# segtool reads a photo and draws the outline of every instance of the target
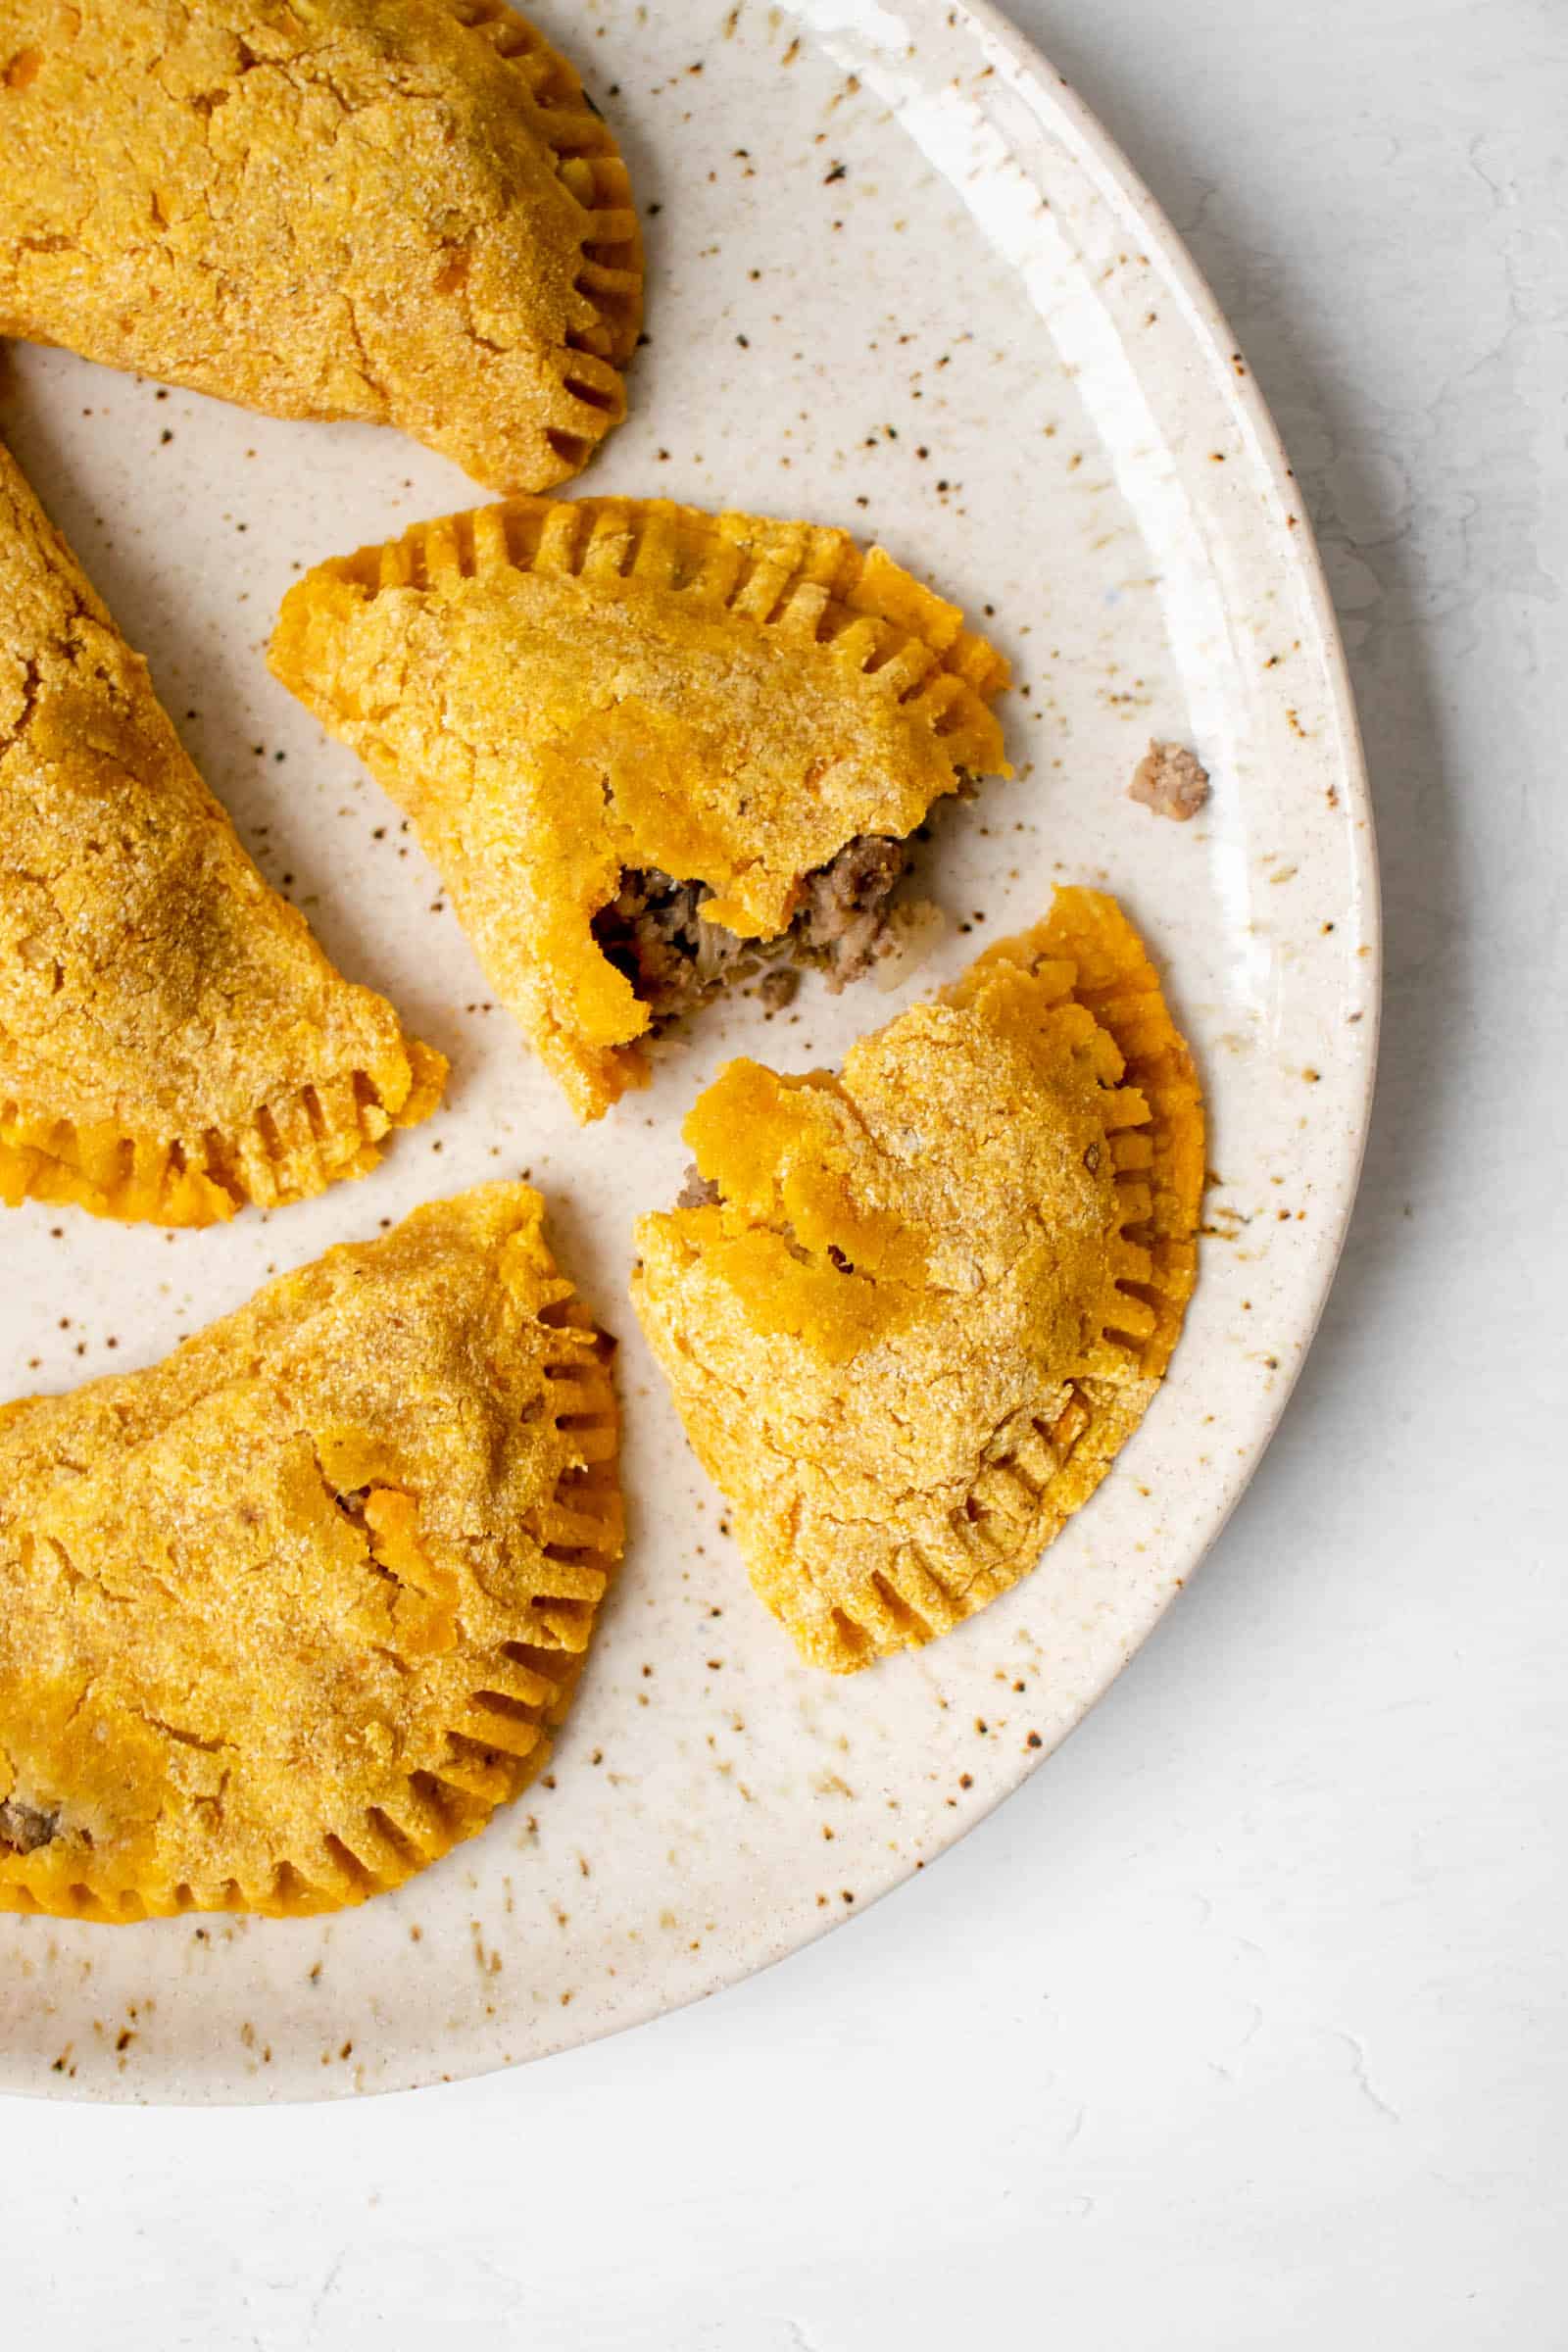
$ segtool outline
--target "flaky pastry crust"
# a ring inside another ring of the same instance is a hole
[[[622,369],[639,336],[643,283],[640,233],[623,163],[573,68],[501,0],[0,0],[0,333],[45,342],[277,416],[388,422],[441,451],[494,489],[542,490],[574,474],[625,409]]]
[[[755,1588],[810,1662],[843,1673],[945,1632],[1019,1580],[1095,1488],[1153,1396],[1176,1342],[1194,1281],[1204,1131],[1197,1078],[1141,943],[1109,897],[1062,889],[1042,924],[987,954],[939,1002],[918,1005],[849,1051],[842,1072],[784,1079],[750,1060],[731,1063],[692,1110],[685,1132],[717,1201],[642,1218],[633,1298],[698,1454],[729,1502]]]
[[[439,1099],[447,1067],[441,1055],[406,1037],[385,1000],[341,978],[297,913],[267,886],[186,756],[138,658],[127,646],[4,448],[0,446],[0,1202],[66,1201],[120,1219],[196,1226],[228,1217],[245,1201],[276,1206],[373,1166],[388,1129],[425,1117]]]
[[[907,836],[939,797],[1005,764],[991,700],[1006,682],[1006,662],[947,604],[875,548],[865,553],[838,529],[608,497],[570,502],[517,501],[452,516],[311,571],[286,595],[270,656],[277,676],[353,748],[415,822],[493,984],[585,1119],[645,1079],[649,1008],[596,942],[592,925],[628,870],[654,869],[709,888],[704,918],[745,938],[771,939],[787,930],[808,877],[857,836]]]
[[[473,1833],[537,1771],[567,1703],[620,1540],[615,1410],[602,1340],[542,1241],[540,1199],[524,1185],[495,1184],[419,1209],[381,1241],[341,1249],[276,1281],[149,1370],[0,1408],[0,1908],[113,1922],[208,1908],[294,1915],[350,1905],[399,1883]]]

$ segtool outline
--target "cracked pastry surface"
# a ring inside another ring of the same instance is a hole
[[[416,824],[493,984],[584,1119],[647,1078],[646,1037],[665,1012],[710,991],[751,942],[758,961],[780,940],[842,978],[881,951],[859,919],[884,904],[906,837],[942,795],[967,790],[976,773],[1007,770],[992,700],[1007,682],[1006,662],[949,605],[891,561],[832,528],[608,497],[568,502],[520,500],[449,517],[309,572],[286,595],[270,655],[275,672],[329,729],[351,744]]]
[[[267,886],[184,752],[146,673],[0,444],[0,1200],[13,1207],[31,1196],[122,1219],[196,1226],[228,1217],[247,1200],[273,1207],[373,1166],[388,1129],[425,1117],[439,1100],[447,1065],[438,1054],[405,1037],[389,1004],[336,972],[298,914]]]
[[[731,1063],[695,1105],[685,1128],[699,1170],[680,1208],[640,1219],[633,1299],[696,1451],[728,1501],[755,1588],[809,1662],[842,1673],[943,1633],[1017,1582],[1098,1484],[1153,1397],[1179,1334],[1194,1281],[1204,1125],[1196,1076],[1141,942],[1109,897],[1064,888],[1042,924],[985,954],[952,989],[851,1047],[842,1071],[788,1079],[747,1059]]]
[[[380,1241],[342,1248],[277,1280],[152,1369],[0,1407],[0,1908],[114,1922],[199,1908],[298,1915],[353,1903],[400,1882],[476,1831],[538,1771],[570,1695],[620,1539],[615,1409],[604,1343],[542,1241],[540,1198],[523,1184],[495,1184],[420,1208]]]
[[[639,337],[643,284],[640,234],[623,163],[573,68],[501,0],[0,0],[0,334],[48,343],[277,416],[387,422],[441,451],[494,489],[545,489],[574,473],[625,411],[622,369]]]

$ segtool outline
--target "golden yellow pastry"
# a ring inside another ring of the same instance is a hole
[[[1109,897],[1062,889],[1041,925],[986,954],[954,988],[851,1048],[842,1072],[785,1079],[751,1061],[732,1062],[697,1103],[685,1128],[701,1172],[689,1205],[641,1219],[634,1299],[697,1453],[728,1500],[756,1590],[811,1663],[842,1672],[941,1634],[1017,1582],[1095,1488],[1152,1398],[1176,1342],[1194,1279],[1204,1142],[1199,1086],[1141,943]]]
[[[0,1409],[0,1908],[116,1922],[199,1908],[293,1915],[349,1905],[396,1885],[475,1832],[538,1771],[568,1701],[620,1540],[615,1410],[602,1340],[542,1241],[540,1198],[521,1184],[496,1184],[418,1209],[383,1240],[341,1249],[274,1282],[152,1369]]]
[[[229,1216],[247,1200],[271,1207],[372,1166],[388,1129],[425,1117],[439,1098],[447,1067],[441,1055],[406,1038],[384,999],[340,977],[296,912],[266,885],[184,753],[147,676],[2,446],[0,450],[0,1201],[69,1201],[112,1218],[195,1226]]]
[[[638,339],[642,295],[641,238],[623,163],[573,68],[502,0],[0,0],[0,333],[52,344],[276,416],[388,422],[439,450],[495,489],[544,489],[573,474],[625,411],[621,371]]]
[[[886,908],[908,836],[936,800],[1005,764],[991,700],[1006,682],[1006,662],[879,548],[863,553],[840,530],[610,497],[573,502],[518,501],[446,518],[310,572],[286,596],[270,657],[277,676],[365,761],[416,824],[491,980],[584,1119],[647,1077],[647,1033],[740,971],[759,968],[769,945],[853,978],[899,936]]]

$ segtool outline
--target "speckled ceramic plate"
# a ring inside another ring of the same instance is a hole
[[[728,1007],[604,1123],[584,1133],[498,1012],[419,854],[376,790],[267,677],[261,649],[282,591],[301,566],[479,495],[443,462],[383,431],[279,424],[27,348],[6,359],[0,423],[153,672],[191,749],[270,877],[303,905],[342,966],[381,987],[455,1065],[449,1106],[358,1187],[222,1231],[171,1237],[30,1208],[0,1226],[0,1395],[150,1361],[273,1272],[465,1183],[527,1168],[550,1196],[560,1249],[622,1346],[630,1554],[551,1777],[483,1836],[395,1895],[327,1922],[176,1921],[118,1930],[0,1920],[0,2081],[108,2098],[268,2099],[406,2085],[515,2062],[648,2018],[777,1959],[928,1863],[1052,1751],[1138,1646],[1214,1536],[1266,1445],[1319,1315],[1351,1200],[1367,1112],[1379,986],[1373,844],[1351,706],[1307,526],[1262,404],[1187,255],[1114,149],[1047,65],[991,14],[935,0],[544,0],[533,14],[576,55],[622,138],[649,222],[650,342],[635,369],[632,416],[593,471],[592,486],[845,521],[986,615],[1019,671],[1008,719],[1016,778],[940,827],[929,881],[954,921],[945,949],[895,1000],[805,990],[791,1017]],[[1199,1291],[1171,1376],[1134,1445],[1033,1579],[937,1647],[840,1683],[808,1672],[754,1602],[624,1300],[633,1211],[670,1197],[685,1161],[677,1125],[696,1089],[737,1049],[808,1067],[1042,907],[1055,877],[1113,885],[1159,955],[1211,1101],[1213,1185]],[[1151,733],[1195,743],[1215,780],[1211,808],[1187,827],[1159,821],[1125,796]]]

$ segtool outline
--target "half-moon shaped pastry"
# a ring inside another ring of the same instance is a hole
[[[625,411],[621,370],[638,340],[642,296],[641,239],[622,160],[570,64],[499,0],[0,0],[0,333],[47,343],[277,416],[387,422],[441,451],[494,489],[544,489],[573,474]]]
[[[538,1771],[570,1695],[620,1539],[615,1412],[604,1344],[541,1240],[541,1200],[524,1185],[496,1184],[419,1209],[382,1240],[334,1250],[270,1286],[151,1369],[0,1408],[0,1908],[116,1922],[201,1908],[297,1915],[351,1904],[398,1884],[476,1831]]]
[[[1179,1334],[1195,1272],[1204,1135],[1198,1082],[1141,944],[1108,897],[1063,889],[1039,927],[989,952],[940,1002],[919,1005],[850,1050],[842,1072],[785,1079],[751,1061],[732,1062],[696,1104],[685,1129],[698,1160],[697,1204],[641,1219],[634,1299],[697,1453],[728,1500],[755,1588],[810,1662],[842,1673],[943,1633],[1018,1581],[1096,1487],[1152,1399]]]
[[[0,1201],[68,1201],[112,1218],[195,1226],[229,1217],[245,1201],[276,1206],[373,1166],[388,1128],[424,1118],[440,1099],[444,1057],[405,1037],[389,1004],[336,972],[298,914],[267,886],[186,756],[150,680],[0,445]]]
[[[825,962],[840,982],[868,967],[892,938],[885,901],[904,864],[903,844],[938,799],[1005,764],[991,700],[1007,681],[1004,660],[879,549],[862,552],[839,529],[609,497],[566,503],[520,501],[449,517],[308,573],[286,596],[270,656],[276,675],[352,747],[415,822],[492,982],[585,1120],[646,1078],[648,1032],[776,951]]]

